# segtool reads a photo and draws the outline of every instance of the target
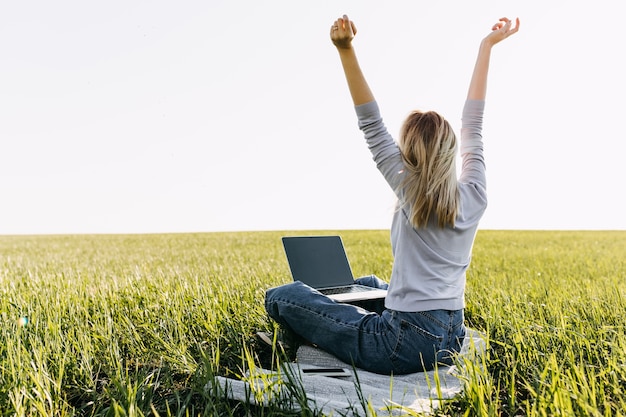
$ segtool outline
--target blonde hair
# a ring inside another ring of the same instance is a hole
[[[431,111],[426,112],[414,111],[406,119],[401,129],[399,144],[405,167],[405,177],[402,184],[404,192],[404,198],[401,203],[403,208],[409,208],[409,220],[415,229],[426,226],[433,215],[437,218],[438,226],[442,228],[447,225],[454,227],[459,205],[459,196],[456,173],[456,152],[457,142],[455,133],[447,121],[438,113]]]

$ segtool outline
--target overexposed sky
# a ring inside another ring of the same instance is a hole
[[[618,1],[601,0],[585,5],[571,2],[509,1],[334,0],[309,2],[233,0],[175,1],[36,1],[0,3],[0,234],[196,232],[231,230],[263,230],[389,228],[395,198],[376,169],[361,136],[336,51],[329,40],[329,26],[345,12],[355,21],[359,32],[354,43],[389,130],[396,136],[403,118],[414,108],[440,110],[457,129],[479,42],[500,16],[521,17],[521,31],[493,49],[484,128],[490,204],[481,224],[482,229],[626,229],[624,189],[626,138],[623,127],[626,67]]]

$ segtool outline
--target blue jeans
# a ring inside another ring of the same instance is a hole
[[[359,368],[382,374],[403,374],[430,370],[437,364],[452,364],[452,353],[460,351],[465,333],[463,310],[436,310],[417,312],[402,312],[385,309],[379,314],[351,304],[338,303],[299,281],[267,290],[265,304],[268,315],[282,326],[342,360]],[[356,279],[357,283],[383,289],[388,285],[373,275]]]

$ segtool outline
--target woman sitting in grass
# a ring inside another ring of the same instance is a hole
[[[352,42],[356,32],[355,24],[344,15],[331,25],[330,36],[339,54],[361,129],[378,168],[397,196],[398,202],[391,226],[391,239],[394,262],[389,285],[377,279],[369,279],[359,283],[389,289],[381,315],[353,305],[338,303],[298,281],[268,290],[266,296],[266,310],[285,330],[290,331],[348,363],[372,372],[401,374],[433,369],[436,363],[451,364],[453,353],[460,351],[466,332],[464,321],[464,300],[465,278],[479,221],[487,205],[485,166],[483,157],[482,124],[489,64],[492,47],[519,30],[519,18],[514,25],[507,17],[500,19],[481,43],[463,111],[460,147],[463,168],[459,179],[456,174],[457,139],[448,122],[440,115],[432,111],[413,111],[404,122],[397,145],[382,122],[378,106],[360,68]]]

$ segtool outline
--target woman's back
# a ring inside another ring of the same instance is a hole
[[[403,204],[404,194],[402,187],[406,173],[404,162],[399,148],[385,127],[375,102],[355,107],[359,123],[377,166],[399,198],[399,204],[393,219],[391,229],[391,239],[394,261],[388,294],[385,306],[393,310],[409,312],[442,309],[456,310],[464,307],[465,272],[470,263],[472,247],[479,221],[487,205],[482,139],[481,131],[484,100],[468,100],[464,108],[461,141],[463,168],[458,184],[459,204],[454,226],[440,227],[436,218],[432,217],[426,226],[415,228],[410,221],[410,204]]]

